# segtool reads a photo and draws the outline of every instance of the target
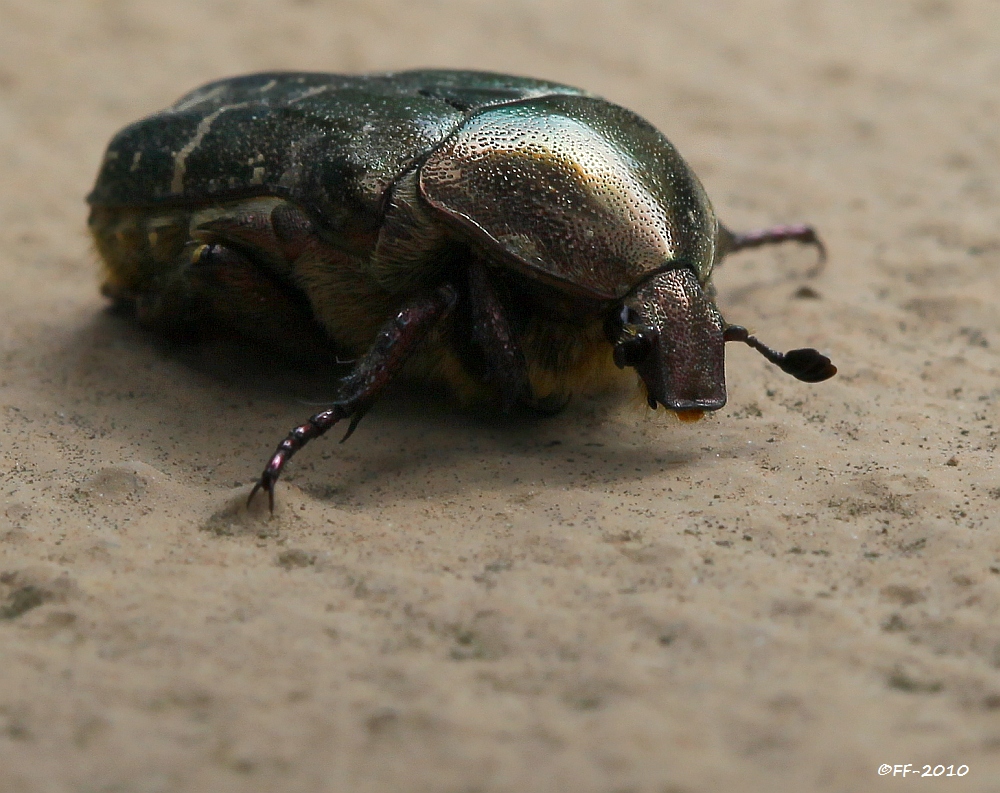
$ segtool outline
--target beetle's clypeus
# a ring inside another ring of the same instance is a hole
[[[213,82],[185,96],[169,109],[126,127],[110,143],[91,195],[90,227],[106,267],[105,293],[150,328],[186,336],[221,330],[245,334],[299,358],[331,365],[354,358],[331,407],[293,430],[279,446],[253,490],[266,489],[273,509],[274,484],[293,453],[343,419],[350,419],[349,434],[386,385],[402,373],[444,382],[464,400],[490,399],[506,410],[518,402],[546,412],[631,366],[649,401],[691,419],[725,404],[724,342],[747,342],[784,370],[807,383],[825,380],[837,369],[812,348],[778,354],[720,316],[713,299],[712,270],[726,254],[745,248],[792,239],[822,247],[812,228],[792,225],[737,235],[719,224],[700,182],[664,136],[635,113],[570,86],[477,71],[415,71],[362,76],[271,72]]]

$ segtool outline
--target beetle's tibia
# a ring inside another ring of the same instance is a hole
[[[449,285],[443,285],[432,294],[420,296],[406,305],[381,328],[371,348],[347,377],[342,380],[337,403],[331,408],[315,415],[304,424],[294,428],[278,446],[248,497],[248,505],[260,488],[267,491],[270,509],[273,513],[275,485],[283,469],[292,456],[309,441],[321,436],[341,420],[350,417],[351,421],[343,441],[353,433],[358,423],[383,389],[401,369],[410,355],[436,323],[451,311],[457,299],[457,291]]]
[[[791,350],[787,353],[782,353],[769,347],[750,334],[744,326],[730,325],[724,329],[723,337],[726,342],[736,341],[745,343],[762,354],[767,360],[776,365],[783,371],[801,381],[813,383],[827,380],[837,374],[837,368],[827,356],[812,348],[803,348]]]

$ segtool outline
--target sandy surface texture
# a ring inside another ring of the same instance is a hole
[[[435,2],[220,0],[0,0],[0,792],[153,793],[176,791],[356,791],[701,793],[733,791],[1000,791],[1000,486],[995,467],[1000,389],[998,113],[1000,109],[1000,12],[991,0],[619,2]],[[276,516],[240,507],[273,444],[331,392],[327,377],[293,377],[255,355],[214,345],[179,351],[105,311],[83,205],[109,137],[120,127],[213,78],[272,67],[356,72],[419,66],[473,67],[533,75],[583,86],[640,112],[668,135],[701,176],[722,220],[737,229],[802,220],[817,225],[831,252],[825,273],[808,280],[815,252],[796,245],[735,255],[717,275],[721,310],[777,347],[819,346],[841,366],[836,379],[814,387],[791,380],[744,347],[728,351],[729,406],[696,426],[621,401],[577,401],[552,420],[504,420],[458,410],[434,396],[398,394],[377,406],[347,445],[321,439],[296,458],[280,488]],[[963,778],[879,777],[881,763],[969,767]]]

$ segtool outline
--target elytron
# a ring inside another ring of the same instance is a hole
[[[486,400],[507,411],[518,403],[546,413],[632,369],[652,409],[663,406],[689,421],[726,404],[724,343],[741,340],[800,381],[819,382],[837,373],[831,361],[812,348],[778,353],[722,318],[714,302],[713,269],[728,253],[792,239],[823,248],[811,226],[787,226],[736,234],[720,224],[700,182],[667,139],[641,116],[579,89],[545,81],[481,72],[426,70],[357,76],[307,73],[265,73],[217,81],[189,93],[168,109],[124,128],[110,142],[90,200],[90,228],[105,266],[104,293],[148,328],[179,337],[232,332],[266,343],[284,354],[327,367],[351,360],[330,406],[290,432],[271,457],[250,496],[263,488],[273,509],[275,483],[292,454],[342,420],[349,420],[348,437],[388,383],[402,376],[444,383],[463,401]]]

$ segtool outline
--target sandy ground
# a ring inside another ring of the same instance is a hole
[[[1000,391],[998,112],[1000,108],[1000,12],[990,0],[618,2],[324,2],[121,0],[0,0],[0,791],[19,792],[301,791],[602,792],[1000,790],[1000,484],[995,469]],[[552,420],[492,420],[422,395],[380,403],[348,444],[317,441],[289,467],[274,519],[238,508],[273,444],[330,392],[324,377],[294,379],[260,359],[211,346],[180,353],[104,311],[83,206],[107,140],[119,127],[215,77],[270,68],[358,71],[429,65],[483,68],[542,76],[583,86],[637,110],[665,131],[701,175],[721,217],[735,229],[803,220],[819,226],[832,254],[824,275],[805,281],[814,253],[795,246],[734,256],[717,278],[723,312],[781,348],[816,345],[836,359],[842,374],[820,387],[793,382],[746,348],[729,349],[730,406],[697,425],[683,425],[620,401],[578,402]],[[963,778],[878,777],[879,764],[969,766]]]

